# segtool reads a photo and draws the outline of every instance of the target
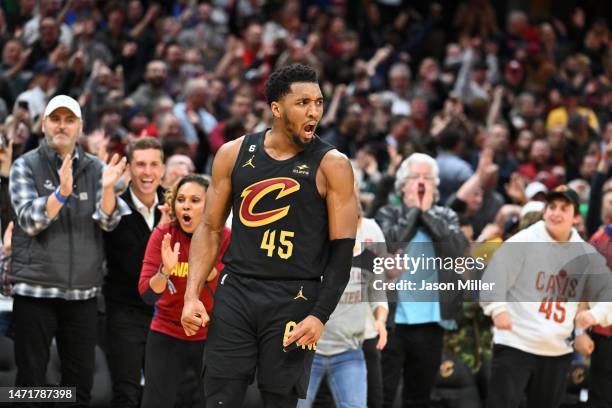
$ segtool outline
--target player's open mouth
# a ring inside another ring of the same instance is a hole
[[[316,129],[316,124],[306,124],[308,125],[304,126],[304,135],[309,138],[313,137],[315,129]]]
[[[183,224],[187,225],[187,226],[191,225],[192,219],[190,215],[184,214],[182,217]]]

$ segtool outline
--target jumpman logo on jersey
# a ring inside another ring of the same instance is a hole
[[[303,287],[302,285],[298,293],[294,299],[295,300],[299,299],[308,300],[303,294]]]
[[[254,154],[249,160],[244,163],[242,167],[245,168],[243,167],[251,166],[249,167],[255,168],[254,163],[253,165]]]

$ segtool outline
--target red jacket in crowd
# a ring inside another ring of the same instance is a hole
[[[183,340],[206,340],[208,327],[201,328],[195,336],[186,336],[181,323],[181,318],[189,266],[188,262],[191,236],[182,231],[178,223],[174,222],[156,227],[152,233],[146,249],[139,281],[139,291],[141,296],[151,289],[149,285],[149,279],[158,272],[162,264],[161,246],[164,235],[169,232],[172,236],[170,245],[173,249],[176,242],[180,242],[180,251],[178,263],[172,271],[169,279],[177,290],[172,295],[167,287],[155,304],[155,312],[150,326],[152,330]],[[225,228],[222,233],[220,249],[216,264],[217,276],[211,281],[206,283],[200,295],[200,299],[210,315],[213,305],[213,295],[216,289],[218,278],[224,266],[221,260],[229,244],[230,236],[230,228]]]

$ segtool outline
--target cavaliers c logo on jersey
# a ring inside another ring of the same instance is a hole
[[[288,213],[290,205],[281,208],[260,212],[254,212],[254,208],[263,197],[277,190],[280,190],[274,199],[277,200],[295,192],[300,189],[300,185],[295,179],[280,177],[267,179],[252,184],[244,189],[241,195],[242,199],[239,214],[241,222],[246,226],[251,227],[257,227],[269,224],[285,217]]]

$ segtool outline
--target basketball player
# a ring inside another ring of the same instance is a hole
[[[324,325],[335,308],[348,282],[358,216],[352,169],[347,158],[315,135],[315,129],[323,113],[323,97],[317,81],[316,71],[302,64],[280,68],[269,77],[265,92],[274,117],[273,127],[263,132],[248,135],[224,145],[218,152],[213,165],[212,178],[203,222],[195,232],[191,245],[189,274],[181,323],[187,334],[193,334],[210,319],[197,297],[213,266],[223,225],[231,207],[233,215],[230,246],[224,258],[225,269],[219,281],[205,354],[205,389],[207,406],[240,407],[246,390],[257,369],[259,387],[265,407],[295,407],[298,399],[306,396],[312,359]]]

